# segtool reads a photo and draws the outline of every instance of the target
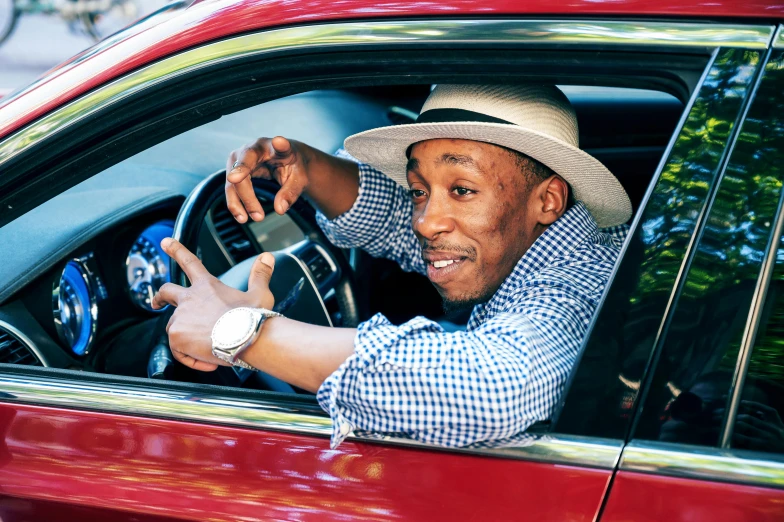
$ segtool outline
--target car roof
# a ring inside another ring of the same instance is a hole
[[[341,20],[439,16],[548,15],[561,17],[605,15],[635,17],[711,19],[722,18],[784,19],[784,5],[776,0],[722,0],[706,3],[702,0],[619,0],[599,2],[595,0],[573,0],[565,4],[548,0],[429,0],[414,2],[402,0],[298,0],[203,0],[194,2],[178,0],[88,49],[53,69],[31,85],[0,100],[0,138],[88,91],[133,70],[169,55],[215,40],[265,28],[298,24]]]

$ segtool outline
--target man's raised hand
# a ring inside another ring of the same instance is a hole
[[[244,306],[271,309],[274,305],[274,297],[269,289],[269,282],[273,272],[275,259],[271,253],[264,253],[257,257],[251,269],[247,293],[226,285],[210,274],[199,259],[176,240],[166,237],[161,243],[163,250],[176,261],[191,282],[191,286],[186,288],[172,283],[165,283],[154,296],[152,302],[153,308],[159,309],[168,304],[176,308],[167,326],[170,347],[173,355],[179,362],[197,370],[212,371],[219,365],[229,365],[212,355],[211,335],[213,326],[224,313],[231,309]]]
[[[308,160],[307,147],[300,143],[279,136],[274,138],[261,138],[250,144],[231,152],[227,160],[226,171],[227,175],[225,189],[228,209],[239,223],[246,223],[249,214],[252,220],[261,221],[264,217],[264,211],[253,189],[252,178],[259,177],[266,179],[275,179],[281,186],[274,202],[275,211],[283,215],[301,195],[308,183],[307,170]]]

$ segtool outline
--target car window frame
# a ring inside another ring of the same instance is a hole
[[[8,368],[0,374],[0,388],[4,401],[40,404],[190,420],[328,436],[330,423],[325,414],[296,402],[295,406],[280,406],[288,403],[268,392],[262,395],[241,393],[242,401],[237,401],[229,391],[211,388],[217,394],[200,392],[185,386],[141,386],[139,380],[100,375],[74,380],[73,372],[31,368]],[[596,45],[614,50],[640,49],[685,51],[708,55],[732,38],[732,27],[756,27],[759,31],[752,31],[754,38],[733,43],[737,47],[766,47],[769,41],[765,35],[774,31],[769,26],[719,26],[707,35],[702,24],[634,23],[635,30],[649,33],[644,43],[628,40],[629,34],[615,35],[603,43],[592,33],[572,41],[557,41],[556,47]],[[473,449],[453,450],[512,458],[614,469],[624,442],[619,438],[585,437],[578,434],[551,433],[538,434],[528,445],[501,449]],[[75,123],[56,119],[63,114],[51,114],[0,143],[0,148],[21,136],[34,137],[36,126],[55,123],[67,128]],[[562,34],[565,26],[583,27],[583,22],[568,21],[555,23],[548,29],[539,21],[519,21],[547,35]],[[465,42],[474,43],[469,37],[477,31],[477,20],[450,20],[449,27],[453,32],[460,27],[468,31]],[[406,439],[385,439],[386,443],[439,449]],[[650,35],[674,25],[685,34],[679,40],[672,37],[672,32],[661,31],[659,41]],[[367,31],[368,23],[352,22],[341,25],[351,28],[352,33]],[[116,83],[107,87],[109,95],[125,96]],[[535,45],[541,42],[532,36],[519,45]],[[614,21],[605,26],[612,33]],[[594,27],[602,27],[603,22],[593,22]],[[688,30],[693,30],[694,39],[690,39]],[[202,47],[223,44],[218,41]],[[340,24],[330,24],[331,29]],[[375,440],[355,437],[359,440]]]

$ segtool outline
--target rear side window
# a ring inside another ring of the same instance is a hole
[[[750,365],[748,358],[749,335],[759,314],[750,314],[759,301],[759,286],[765,276],[768,258],[779,221],[784,170],[784,62],[780,54],[767,63],[705,222],[697,248],[681,286],[667,327],[635,435],[638,439],[762,450],[761,432],[772,433],[777,429],[784,443],[783,409],[784,365],[784,299],[784,245],[779,251],[775,275],[764,314],[765,332],[760,332]],[[744,401],[732,396],[744,368],[749,368]],[[738,402],[740,406],[734,439],[728,428]]]
[[[780,453],[784,453],[784,240],[780,226],[784,216],[780,215],[775,262],[764,302],[757,317],[758,323],[751,326],[757,328],[756,337],[749,353],[743,354],[739,366],[737,385],[734,400],[730,404],[730,416],[735,415],[734,422],[731,418],[732,428],[724,434],[724,444],[735,448]],[[754,137],[758,148],[749,162],[760,175],[775,180],[780,184],[784,178],[784,52],[778,51],[768,64],[765,71],[766,77],[761,86],[757,98],[768,107],[767,118],[763,121],[755,121],[747,134]]]

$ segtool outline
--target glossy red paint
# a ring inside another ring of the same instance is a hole
[[[677,478],[620,471],[613,482],[608,500],[600,522],[626,522],[632,520],[636,522],[691,522],[696,521],[729,522],[749,521],[760,522],[784,522],[784,490],[772,489],[743,485]]]
[[[346,442],[333,452],[325,438],[109,414],[0,403],[0,518],[5,522],[17,520],[107,520],[162,520],[348,520],[455,521],[552,520],[591,521],[595,516],[611,473],[607,471],[353,442]]]
[[[388,0],[372,2],[365,0],[233,0],[205,0],[194,4],[176,16],[163,15],[150,19],[104,41],[56,68],[25,90],[0,103],[0,138],[84,93],[125,73],[171,54],[214,40],[246,32],[286,25],[354,19],[442,16],[492,16],[499,15],[581,17],[598,16],[636,17],[645,15],[671,18],[754,18],[774,21],[784,19],[784,4],[775,0],[605,0],[570,0],[562,3],[549,0],[528,0],[524,2],[512,0]]]

